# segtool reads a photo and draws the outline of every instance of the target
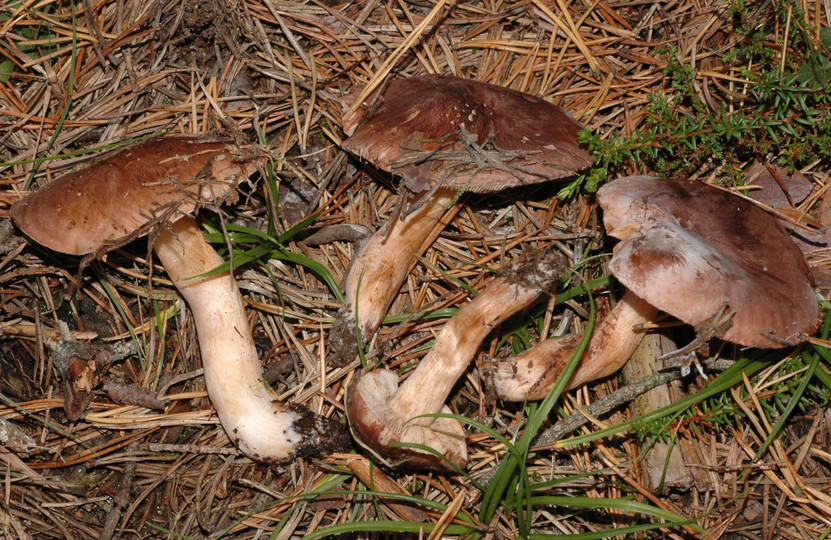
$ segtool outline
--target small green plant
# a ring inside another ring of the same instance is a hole
[[[683,177],[704,167],[721,168],[720,181],[740,185],[742,164],[774,154],[781,165],[793,169],[817,159],[827,159],[831,154],[831,79],[831,29],[825,28],[820,33],[821,49],[808,54],[804,61],[781,74],[778,66],[765,61],[765,49],[752,36],[765,34],[748,28],[748,42],[725,57],[725,63],[737,57],[764,59],[750,68],[743,69],[740,74],[746,80],[744,98],[740,101],[726,95],[720,102],[706,102],[696,86],[696,77],[691,66],[680,63],[676,48],[661,49],[656,54],[667,63],[663,71],[666,90],[647,97],[646,116],[635,131],[627,136],[615,135],[607,137],[584,130],[579,137],[596,158],[596,165],[558,192],[561,198],[571,197],[582,188],[592,193],[605,179],[633,172],[639,174],[656,174],[667,177]],[[804,36],[796,42],[809,43]]]
[[[756,64],[761,71],[773,69],[776,55],[774,49],[766,45],[768,36],[764,25],[755,24],[752,15],[752,11],[744,0],[734,0],[730,5],[727,14],[731,18],[737,35],[743,37],[723,58],[725,63],[735,62],[739,65]]]
[[[797,79],[803,84],[810,86],[822,86],[831,82],[831,49],[831,28],[825,27],[819,31],[819,37],[821,48],[809,54],[797,72]]]
[[[222,228],[208,224],[206,238],[210,242],[220,246],[220,253],[226,255],[227,262],[205,275],[213,275],[227,271],[232,267],[236,268],[251,263],[258,265],[268,274],[278,294],[280,290],[279,284],[268,265],[268,260],[278,260],[304,267],[317,275],[328,287],[339,303],[344,301],[343,293],[334,278],[325,266],[310,258],[290,250],[286,245],[290,240],[314,223],[326,209],[321,209],[306,217],[286,231],[279,233],[278,226],[279,187],[273,163],[270,159],[266,164],[265,184],[267,228],[266,232],[250,227],[226,223]],[[259,141],[263,146],[267,146],[265,134],[258,129]],[[232,251],[227,255],[221,246],[230,246]]]

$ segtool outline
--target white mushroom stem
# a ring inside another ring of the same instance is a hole
[[[544,292],[539,282],[518,281],[515,276],[508,275],[498,277],[488,284],[482,293],[461,309],[445,324],[431,349],[390,400],[389,407],[406,419],[438,412],[444,404],[453,387],[464,372],[484,340],[493,329],[515,313],[532,304]],[[428,425],[432,418],[417,418],[409,424]],[[559,273],[553,273],[553,280],[547,282],[547,287],[558,278]]]
[[[571,389],[590,381],[611,375],[625,364],[643,337],[644,330],[636,330],[638,326],[654,319],[658,313],[657,309],[628,290],[610,313],[596,324],[586,349],[578,366],[566,388]],[[540,400],[546,396],[576,349],[580,336],[545,340],[526,352],[507,360],[488,363],[483,366],[483,378],[496,397],[509,401]]]
[[[174,284],[190,307],[197,331],[208,393],[226,433],[242,452],[253,459],[282,461],[292,458],[309,434],[297,432],[297,423],[303,419],[303,414],[287,408],[273,398],[262,380],[260,364],[240,293],[235,280],[229,271],[203,278],[189,279],[214,269],[225,262],[204,239],[202,232],[191,217],[183,217],[161,232],[155,242],[154,249]]]
[[[345,302],[330,333],[330,350],[332,355],[344,363],[352,360],[356,351],[356,326],[363,340],[368,340],[381,325],[395,296],[409,273],[411,265],[417,254],[421,253],[432,239],[431,234],[441,219],[453,205],[458,191],[450,188],[439,188],[419,203],[419,207],[401,219],[393,219],[382,229],[375,233],[351,262],[344,288]]]
[[[490,282],[484,291],[456,313],[443,327],[432,348],[405,382],[396,390],[397,374],[379,369],[365,374],[350,388],[346,405],[352,431],[357,440],[386,459],[407,459],[411,466],[442,468],[442,462],[432,462],[416,451],[405,452],[391,446],[392,442],[418,443],[432,447],[459,466],[465,466],[467,455],[462,426],[454,420],[416,416],[448,411],[445,402],[452,388],[467,367],[487,335],[499,324],[518,311],[528,306],[555,283],[563,267],[560,256],[549,255],[527,264],[532,268],[519,268]]]

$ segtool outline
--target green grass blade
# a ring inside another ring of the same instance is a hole
[[[803,352],[803,357],[809,356],[808,368],[803,374],[799,385],[788,399],[788,405],[781,414],[778,420],[772,427],[768,436],[760,447],[755,456],[754,461],[761,456],[779,435],[780,432],[787,422],[792,421],[792,414],[796,408],[800,405],[801,399],[805,392],[818,366],[820,355]],[[758,412],[763,415],[763,410]]]
[[[722,373],[700,391],[681,399],[670,405],[628,421],[584,435],[562,440],[556,447],[561,448],[589,443],[596,440],[621,433],[633,428],[637,425],[644,424],[672,414],[676,414],[708,398],[720,394],[742,381],[742,372],[750,376],[769,366],[774,361],[770,358],[778,353],[769,352],[754,358],[743,358]]]
[[[75,2],[70,2],[71,21],[72,31],[72,38],[70,62],[70,66],[66,91],[66,99],[59,119],[46,146],[45,150],[49,150],[62,132],[63,124],[68,116],[73,102],[77,57],[77,30],[76,7]],[[36,174],[38,169],[36,163],[24,184],[23,190],[29,190]]]
[[[316,261],[305,256],[285,249],[277,249],[272,252],[272,258],[297,264],[302,266],[312,271],[327,284],[333,294],[340,303],[344,303],[344,296],[339,286],[326,267]]]
[[[700,533],[706,535],[707,531],[688,518],[670,512],[645,503],[641,503],[627,498],[618,498],[614,499],[602,498],[552,496],[531,496],[534,505],[548,505],[595,510],[600,509],[612,509],[664,520],[670,524],[679,526],[684,525],[691,527]]]
[[[567,383],[577,366],[580,358],[588,345],[596,316],[595,305],[590,295],[590,314],[584,334],[575,350],[560,376],[543,402],[529,417],[525,430],[516,445],[524,455],[520,459],[511,454],[502,462],[490,485],[483,496],[480,514],[480,520],[484,523],[490,523],[497,510],[506,498],[510,498],[509,487],[517,481],[517,471],[522,469],[533,438],[564,389]],[[524,516],[519,520],[522,528],[528,523]],[[521,530],[521,534],[528,534],[528,530]]]

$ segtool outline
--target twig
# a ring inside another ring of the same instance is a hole
[[[113,498],[114,503],[105,520],[103,529],[100,536],[101,540],[111,540],[114,535],[122,514],[122,510],[130,503],[131,499],[130,494],[137,465],[137,461],[128,461],[124,468],[124,472],[120,481],[118,491]],[[136,452],[139,444],[138,441],[133,441],[126,449],[128,453]]]
[[[145,445],[142,445],[142,449],[148,450],[152,452],[173,452],[197,454],[241,455],[241,453],[234,447],[220,447],[204,445],[183,444],[149,443]]]
[[[601,416],[642,394],[660,385],[682,379],[681,369],[674,369],[669,371],[660,371],[638,380],[608,395],[585,408],[586,414],[578,411],[547,429],[536,438],[531,449],[537,451],[551,448],[557,442],[589,421],[589,416],[596,417]],[[711,371],[723,371],[732,365],[732,360],[718,360],[704,362]]]

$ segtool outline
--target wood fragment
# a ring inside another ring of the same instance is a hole
[[[399,495],[412,495],[365,457],[351,454],[346,460],[346,465],[367,488],[373,491],[384,492]],[[394,499],[388,499],[380,497],[381,502],[406,521],[423,523],[428,521],[427,514],[415,506],[402,502],[398,502]]]
[[[660,493],[667,489],[686,491],[692,486],[692,478],[686,467],[685,456],[677,442],[664,439],[647,438],[645,442],[639,445],[643,452],[641,463],[649,487],[656,493]],[[643,339],[622,370],[624,382],[631,383],[664,368],[663,362],[659,358],[677,348],[670,338],[660,333],[648,333]],[[629,406],[630,414],[634,417],[649,413],[671,404],[673,402],[668,385],[661,385],[635,398]]]

